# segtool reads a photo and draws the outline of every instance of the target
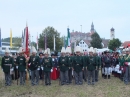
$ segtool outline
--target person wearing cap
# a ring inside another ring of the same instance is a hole
[[[42,62],[42,65],[44,69],[45,81],[45,85],[51,85],[51,79],[50,75],[52,71],[52,58],[50,56],[50,49],[48,47],[44,52],[44,58]]]
[[[39,83],[39,73],[40,67],[39,60],[39,56],[36,56],[37,51],[36,50],[34,46],[32,48],[32,54],[29,58],[28,64],[29,63],[30,64],[29,68],[31,71],[31,84],[32,86],[40,84]],[[35,78],[36,76],[36,80],[35,82]]]
[[[24,85],[25,83],[25,72],[27,71],[26,68],[26,59],[23,55],[22,47],[20,47],[19,50],[19,57],[17,57],[16,62],[17,65],[19,65],[15,68],[18,68],[19,73],[20,77],[20,85]]]
[[[84,63],[85,67],[83,71],[83,78],[86,83],[87,79],[87,74],[86,63],[85,65]],[[86,59],[86,56],[84,56],[84,52],[81,46],[81,53],[80,54],[82,58],[83,56],[83,60]]]
[[[104,64],[103,60],[104,61],[105,52],[106,51],[102,52],[101,59],[101,72],[103,79],[105,75],[105,69]]]
[[[72,65],[74,73],[75,83],[77,85],[82,85],[83,83],[83,71],[85,67],[84,64],[84,60],[82,56],[80,55],[81,51],[81,48],[78,46],[76,46],[75,50],[76,54],[77,55],[73,57],[73,67]]]
[[[111,64],[112,61],[108,51],[106,51],[105,54],[103,62],[104,63],[105,71],[104,79],[108,78],[109,79],[110,79],[111,71],[111,66],[112,62]]]
[[[58,66],[60,73],[60,80],[61,80],[60,84],[63,85],[67,84],[68,85],[69,84],[68,75],[68,71],[70,66],[69,65],[68,61],[68,57],[65,56],[66,51],[64,47],[62,47],[61,52],[61,56],[59,58],[58,62]]]
[[[41,51],[39,54],[39,64],[42,64],[43,58],[43,53]],[[43,76],[44,76],[42,72],[42,68],[40,68],[39,73],[40,79],[44,79]]]
[[[15,79],[16,81],[19,77],[19,71],[18,70],[16,61],[19,56],[19,49],[18,52],[17,52],[15,57],[14,60],[14,67]]]
[[[12,57],[14,61],[14,70],[11,75],[12,80],[16,79],[15,78],[15,74],[14,71],[15,73],[16,64],[16,60],[15,53],[12,53]]]
[[[5,86],[10,86],[11,84],[11,76],[10,72],[12,72],[14,68],[14,63],[13,58],[9,56],[10,51],[9,50],[7,47],[5,50],[5,55],[6,56],[2,57],[1,66],[5,75]]]
[[[98,82],[99,70],[99,69],[101,65],[101,59],[98,55],[97,52],[97,48],[94,48],[94,55],[96,59],[96,65],[97,67],[95,71],[95,82]]]
[[[66,57],[68,57],[68,63],[70,67],[69,68],[68,73],[68,77],[69,83],[72,83],[72,62],[73,56],[71,56],[71,47],[67,47],[66,50]]]
[[[126,55],[124,57],[124,64],[123,62],[125,71],[124,78],[124,83],[127,85],[130,80],[130,52],[129,48],[126,48],[125,51],[126,51]]]
[[[97,68],[96,65],[96,59],[93,54],[94,50],[93,47],[90,47],[89,52],[88,63],[87,63],[88,77],[88,85],[92,85],[90,84],[94,85],[95,83],[95,69]],[[92,79],[92,80],[91,81],[91,79]]]

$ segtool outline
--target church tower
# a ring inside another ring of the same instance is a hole
[[[112,41],[115,37],[115,29],[112,27],[110,30],[110,38]]]
[[[91,31],[91,33],[95,32],[93,22],[92,21],[91,27],[90,33]]]

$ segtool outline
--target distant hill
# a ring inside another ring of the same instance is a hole
[[[12,43],[16,43],[20,41],[21,41],[21,37],[12,37]],[[10,42],[10,37],[6,38],[2,38],[2,42]]]

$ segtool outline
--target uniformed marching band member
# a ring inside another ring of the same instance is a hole
[[[67,47],[66,50],[66,57],[68,57],[69,70],[68,71],[68,79],[69,83],[72,83],[72,63],[73,61],[72,60],[73,56],[71,56],[71,47]]]
[[[75,84],[78,85],[82,85],[83,83],[83,76],[84,64],[84,60],[82,56],[80,55],[81,51],[81,48],[78,46],[76,46],[75,50],[76,54],[77,55],[73,57],[73,68],[75,80]]]
[[[14,70],[11,75],[12,80],[15,80],[15,72],[16,68],[15,70],[16,66],[16,58],[15,53],[12,53],[12,57],[14,62]]]
[[[101,59],[98,55],[97,52],[97,48],[94,48],[94,55],[96,59],[96,65],[97,67],[95,71],[95,82],[98,82],[99,70],[100,65],[101,67]]]
[[[41,51],[39,54],[39,64],[42,64],[43,58],[43,53]],[[39,73],[40,79],[44,79],[43,76],[44,74],[42,69],[44,68],[40,68]]]
[[[29,63],[30,64],[29,68],[31,71],[31,84],[32,86],[40,84],[39,83],[39,74],[40,66],[39,61],[39,57],[37,56],[36,55],[37,52],[34,46],[32,48],[32,54],[29,58],[28,64]],[[35,82],[35,78],[36,76],[36,80]]]
[[[93,47],[90,47],[89,52],[88,63],[87,63],[88,77],[88,85],[92,84],[93,86],[95,83],[95,69],[97,68],[96,64],[96,60],[93,54],[94,51]]]
[[[103,79],[105,76],[105,70],[104,64],[103,60],[104,62],[105,52],[102,52],[101,59],[101,71]]]
[[[68,57],[65,56],[66,51],[64,47],[62,47],[61,52],[61,56],[60,56],[58,61],[58,65],[60,72],[60,80],[61,80],[60,84],[63,85],[67,84],[68,85],[69,84],[68,77],[68,71],[70,67],[68,63]]]
[[[14,56],[14,75],[15,75],[15,78],[14,79],[17,80],[19,76],[19,74],[17,74],[17,68],[16,68],[17,66],[16,60],[18,56],[17,56],[17,53],[16,56]],[[18,52],[17,52],[18,53]]]
[[[105,71],[104,79],[106,79],[106,78],[110,79],[111,71],[111,58],[108,51],[106,51],[105,54],[103,62],[104,63]]]
[[[50,56],[50,49],[48,47],[44,52],[44,58],[42,64],[42,65],[44,69],[45,81],[45,85],[51,85],[51,80],[50,75],[52,71],[52,58]]]
[[[24,85],[25,83],[25,72],[27,71],[26,66],[26,59],[23,55],[22,47],[20,47],[19,50],[19,57],[17,57],[16,62],[18,65],[19,66],[15,68],[18,68],[19,73],[20,77],[20,85]]]
[[[126,51],[126,55],[124,57],[124,66],[125,72],[124,79],[124,83],[127,85],[130,80],[130,52],[129,48],[126,48],[125,51]]]
[[[11,76],[10,72],[12,72],[14,67],[14,65],[13,58],[9,56],[10,51],[9,50],[7,47],[5,50],[5,55],[2,59],[2,63],[1,64],[3,71],[5,75],[5,86],[11,86]]]
[[[85,64],[84,64],[83,77],[83,78],[86,83],[87,79],[87,69]],[[84,59],[88,56],[84,56],[84,52],[82,48],[81,49],[81,53],[80,54],[83,58]]]

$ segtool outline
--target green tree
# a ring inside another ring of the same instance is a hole
[[[51,48],[49,49],[53,50],[54,38],[54,34],[55,36],[56,49],[58,52],[61,48],[63,44],[62,38],[60,38],[60,33],[52,27],[48,26],[48,27],[44,29],[42,33],[40,35],[38,43],[39,41],[39,48],[40,48],[44,49],[45,45],[45,41],[43,40],[46,38],[44,38],[46,34],[47,40],[47,48]]]
[[[97,32],[95,32],[95,33],[91,35],[92,41],[90,43],[92,47],[97,48],[102,48],[102,40]]]
[[[117,37],[116,39],[110,40],[108,46],[109,49],[114,50],[117,48],[119,48],[121,46],[121,42]]]

